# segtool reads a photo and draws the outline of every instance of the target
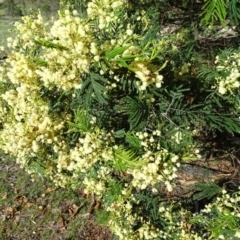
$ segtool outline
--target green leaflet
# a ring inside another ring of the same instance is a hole
[[[61,50],[67,50],[67,48],[49,41],[43,40],[39,39],[41,40],[34,40],[34,42],[38,45],[49,48],[53,48]]]
[[[90,72],[90,73],[87,79],[82,83],[81,90],[81,94],[85,96],[84,99],[84,103],[83,103],[86,108],[90,108],[89,107],[94,99],[101,104],[106,104],[108,103],[105,95],[104,95],[107,90],[106,88],[106,84],[108,80],[102,76],[96,73]]]
[[[125,171],[128,169],[134,169],[139,167],[143,165],[144,163],[144,161],[139,160],[139,158],[135,156],[135,153],[131,150],[127,150],[122,146],[119,147],[119,148],[114,151],[114,162],[113,164],[116,170],[121,171]]]
[[[48,65],[47,61],[44,60],[39,58],[34,57],[33,59],[32,57],[32,61],[38,65],[40,66],[47,67]]]
[[[225,21],[227,14],[227,5],[225,1],[223,0],[205,0],[205,3],[203,7],[202,8],[203,12],[199,15],[202,16],[203,16],[203,18],[201,22],[205,22],[203,23],[208,24],[214,25],[212,24],[216,21],[220,21],[221,25],[224,26],[226,25]]]
[[[87,114],[83,109],[79,109],[75,111],[74,112],[74,123],[70,122],[68,122],[69,128],[70,128],[68,132],[68,133],[72,132],[76,132],[85,133],[90,131],[91,129],[90,120],[90,118]]]
[[[113,59],[114,58],[118,55],[122,54],[123,52],[129,48],[129,46],[126,46],[122,47],[117,47],[111,50],[106,51],[105,53],[105,57],[109,60]]]
[[[195,200],[199,201],[203,199],[209,199],[215,196],[220,193],[221,193],[222,189],[222,188],[218,186],[218,185],[213,182],[209,182],[211,183],[199,183],[195,185],[195,186],[196,191],[198,191],[197,193],[193,195],[193,200]]]
[[[239,4],[240,4],[239,0],[232,0],[230,1],[229,2],[229,11],[231,19],[233,19],[237,25],[238,23],[239,25],[240,15],[240,11]]]
[[[143,101],[139,99],[130,97],[126,96],[128,97],[123,98],[122,101],[123,104],[121,105],[116,106],[116,110],[122,111],[124,114],[128,115],[128,121],[130,125],[130,130],[136,129],[136,128],[145,126],[148,114],[148,108],[147,104]]]
[[[137,151],[141,150],[142,147],[141,142],[138,137],[134,134],[128,133],[126,133],[126,142],[128,142],[131,149],[135,150],[133,151]]]

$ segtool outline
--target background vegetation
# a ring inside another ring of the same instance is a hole
[[[108,226],[118,239],[239,239],[240,214],[239,175],[239,75],[240,62],[238,26],[239,22],[239,10],[238,1],[192,1],[163,1],[84,1],[62,1],[59,6],[61,10],[59,18],[52,21],[49,26],[40,16],[25,17],[16,27],[17,38],[8,44],[12,49],[2,70],[1,147],[4,151],[16,157],[17,161],[31,174],[35,173],[50,178],[56,185],[82,190],[87,194],[92,194],[94,202],[101,203],[95,212],[100,224]],[[20,14],[26,14],[25,1],[19,1],[16,6],[20,10]],[[44,10],[51,11],[51,6]]]

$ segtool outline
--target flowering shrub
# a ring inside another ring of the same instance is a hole
[[[234,51],[231,55],[227,56],[224,54],[221,55],[216,57],[216,61],[215,62],[217,66],[216,67],[217,70],[220,76],[216,78],[218,82],[219,86],[218,89],[219,93],[224,94],[228,91],[232,93],[236,89],[238,89],[240,85],[239,81],[240,73],[239,71],[240,67],[240,58],[239,51]]]
[[[190,230],[183,227],[186,210],[180,203],[161,201],[161,192],[171,192],[175,186],[174,180],[178,177],[177,172],[182,162],[200,156],[197,147],[200,130],[199,123],[211,130],[214,126],[220,129],[226,128],[230,133],[239,129],[240,124],[238,118],[228,118],[228,113],[219,117],[204,107],[201,101],[190,106],[186,97],[191,90],[184,80],[184,75],[192,64],[178,62],[180,48],[185,46],[185,42],[190,33],[186,31],[161,36],[154,24],[158,24],[157,13],[153,9],[145,10],[134,10],[127,0],[93,0],[88,3],[86,18],[80,18],[77,11],[59,11],[59,19],[48,22],[44,22],[40,14],[36,16],[25,16],[16,26],[17,35],[15,39],[8,39],[9,46],[12,50],[1,70],[1,117],[0,146],[5,152],[15,156],[18,163],[30,173],[44,174],[61,187],[83,188],[86,194],[94,194],[102,203],[104,208],[99,217],[104,216],[104,221],[119,239],[201,239],[201,231],[197,229]],[[217,109],[218,104],[212,103],[210,107]],[[180,83],[170,78],[183,79]],[[194,220],[195,216],[188,217]],[[224,124],[227,118],[228,124]]]

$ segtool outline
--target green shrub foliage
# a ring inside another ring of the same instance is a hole
[[[101,201],[104,209],[97,213],[100,223],[108,225],[114,234],[120,239],[206,239],[206,237],[216,239],[220,236],[238,236],[240,192],[228,193],[211,184],[205,188],[199,185],[199,198],[219,196],[200,213],[193,215],[186,206],[175,200],[167,201],[163,193],[174,191],[178,170],[183,162],[201,158],[200,149],[205,146],[202,137],[203,133],[213,136],[218,132],[234,134],[240,131],[239,110],[239,79],[240,59],[239,50],[218,52],[214,65],[209,69],[210,60],[200,56],[196,57],[197,52],[193,32],[183,27],[169,34],[159,25],[159,11],[140,4],[136,9],[131,1],[121,0],[93,0],[88,2],[85,17],[75,10],[66,9],[59,11],[59,17],[47,22],[43,20],[40,13],[36,16],[25,16],[16,25],[16,39],[7,39],[12,50],[1,69],[0,116],[1,123],[0,146],[7,153],[16,157],[16,161],[30,173],[44,174],[61,187],[83,188],[86,194],[92,194]],[[221,11],[220,20],[225,17],[225,12]]]

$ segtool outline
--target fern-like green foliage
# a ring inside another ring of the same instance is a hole
[[[110,180],[109,179],[108,185],[108,189],[106,193],[105,202],[109,203],[110,204],[117,200],[123,189],[123,183],[118,181],[114,179]]]
[[[137,136],[133,134],[129,133],[126,133],[126,135],[125,139],[128,144],[129,142],[129,147],[135,151],[138,152],[141,150],[142,146],[141,147],[141,142]]]
[[[138,209],[140,215],[144,218],[148,217],[147,216],[148,213],[150,217],[152,222],[159,227],[163,227],[164,225],[165,220],[161,218],[161,213],[159,213],[159,200],[160,200],[158,196],[150,196],[148,191],[142,191],[135,195],[136,198],[139,202],[139,206],[141,206],[142,207]]]
[[[42,159],[38,157],[29,157],[26,162],[26,166],[30,168],[33,171],[40,176],[43,176],[44,172],[46,168],[44,165],[44,159]]]
[[[230,0],[229,3],[229,10],[230,18],[235,22],[233,23],[237,25],[239,24],[240,16],[240,4],[239,0]]]
[[[224,229],[228,234],[229,239],[236,239],[238,238],[234,238],[234,230],[237,230],[239,226],[239,222],[238,222],[236,217],[235,216],[231,214],[231,210],[226,208],[221,212],[216,207],[212,209],[215,215],[216,214],[217,217],[216,217],[215,221],[209,222],[209,225],[208,230],[212,233],[211,237],[214,239],[218,239],[221,234],[224,233]]]
[[[199,182],[199,183],[195,185],[195,190],[198,192],[193,196],[193,200],[195,200],[199,201],[205,199],[210,199],[220,193],[221,193],[222,189],[222,188],[217,185],[216,183],[212,182],[207,183]]]
[[[114,108],[118,111],[121,111],[123,115],[127,115],[129,124],[130,126],[130,130],[133,130],[139,128],[144,128],[144,127],[147,123],[148,111],[148,107],[145,101],[141,100],[141,99],[128,96],[121,99],[121,104],[118,105]]]
[[[229,97],[224,97],[216,92],[215,90],[207,91],[202,95],[206,94],[205,97],[195,102],[188,101],[186,97],[190,91],[190,89],[185,89],[181,86],[174,90],[169,91],[165,90],[165,93],[159,94],[160,101],[156,103],[159,111],[157,115],[161,123],[162,129],[167,129],[166,135],[172,135],[176,129],[180,130],[186,133],[187,131],[186,126],[197,128],[201,126],[206,130],[217,130],[221,132],[225,131],[231,134],[240,130],[240,121],[237,114],[235,114],[229,109],[223,107],[232,104],[228,103]],[[214,76],[214,70],[209,70],[210,78]],[[231,101],[236,103],[236,99]],[[173,131],[169,131],[169,129],[173,129]]]
[[[90,122],[90,118],[87,114],[85,110],[81,109],[76,109],[78,110],[74,111],[74,123],[72,122],[68,122],[70,130],[68,131],[69,133],[74,132],[85,133],[90,131],[91,127]]]
[[[143,161],[139,160],[138,156],[137,158],[135,152],[131,150],[127,150],[123,147],[121,145],[118,149],[114,150],[114,163],[113,163],[116,170],[117,170],[120,172],[126,171],[128,169],[132,169],[137,168],[143,165],[144,163]]]
[[[100,75],[96,73],[92,72],[91,71],[88,77],[83,83],[81,87],[80,94],[82,96],[81,99],[84,99],[83,104],[86,109],[89,109],[92,103],[95,101],[99,102],[101,104],[107,104],[107,101],[105,96],[104,95],[107,89],[106,88],[107,79]]]
[[[224,26],[227,24],[225,22],[227,14],[227,5],[225,1],[226,0],[205,0],[205,3],[202,8],[202,13],[199,15],[203,17],[202,20],[203,23],[213,25],[214,22],[219,21],[223,27]]]

